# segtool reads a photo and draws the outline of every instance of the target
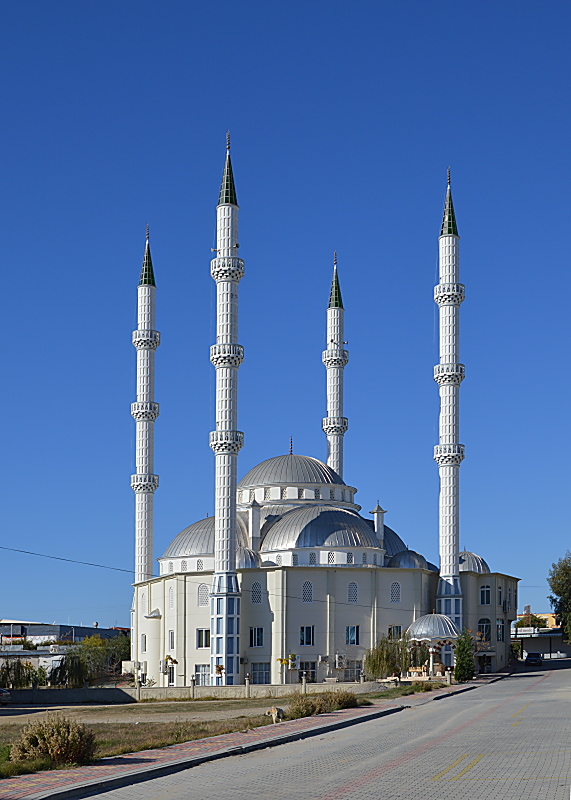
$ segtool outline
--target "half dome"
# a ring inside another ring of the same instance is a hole
[[[367,521],[351,510],[323,505],[298,507],[284,515],[271,526],[263,541],[261,550],[266,552],[271,551],[310,547],[379,547],[379,543],[372,527]]]
[[[215,517],[211,516],[192,524],[179,533],[164,552],[162,558],[173,558],[189,556],[208,555],[214,555]],[[242,528],[243,523],[238,515],[237,542],[239,548],[247,548],[247,543]]]
[[[288,454],[271,458],[255,466],[239,481],[238,488],[256,487],[270,485],[328,484],[337,485],[346,485],[337,473],[324,463],[314,458],[295,454]]]
[[[468,551],[463,551],[459,553],[459,567],[460,571],[470,571],[482,574],[490,573],[490,569],[486,561],[478,555]]]
[[[407,634],[409,638],[418,641],[436,641],[436,640],[456,638],[460,635],[460,631],[450,618],[441,614],[428,614],[417,619],[408,629]]]
[[[428,562],[422,555],[412,550],[405,549],[391,557],[386,566],[390,568],[423,569],[428,569]]]

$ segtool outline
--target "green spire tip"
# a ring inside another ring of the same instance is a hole
[[[450,185],[450,168],[448,168],[448,183],[443,216],[443,220],[440,235],[454,235],[459,236],[458,231],[453,204]]]
[[[149,227],[147,224],[146,229],[146,243],[142,266],[139,286],[147,285],[156,286],[149,243]]]
[[[328,308],[339,308],[343,309],[343,304],[337,270],[337,256],[335,251],[334,256],[334,268]]]
[[[230,134],[228,130],[226,137],[226,146],[227,152],[220,190],[218,205],[227,204],[238,205],[230,154]]]

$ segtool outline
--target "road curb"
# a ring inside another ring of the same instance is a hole
[[[405,706],[396,706],[391,708],[374,711],[359,717],[338,720],[302,730],[275,736],[258,742],[226,748],[200,756],[195,756],[179,759],[166,763],[136,769],[118,776],[97,779],[90,781],[26,795],[22,800],[65,800],[69,798],[79,798],[89,796],[99,792],[131,785],[184,770],[207,762],[221,759],[230,756],[244,754],[338,730],[357,724],[397,713],[409,707]]]

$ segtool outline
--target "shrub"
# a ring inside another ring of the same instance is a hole
[[[330,690],[313,696],[309,696],[296,693],[293,695],[288,707],[288,718],[295,719],[330,712],[334,710],[356,707],[358,706],[358,701],[356,696],[353,692],[344,690],[336,691]]]
[[[85,764],[92,760],[95,750],[95,738],[93,732],[84,725],[76,722],[59,713],[55,713],[45,719],[29,724],[23,729],[20,739],[12,745],[10,757],[13,762],[48,758],[57,766],[70,763]]]

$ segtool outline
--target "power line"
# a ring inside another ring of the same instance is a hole
[[[87,562],[45,554],[2,546],[0,546],[0,549],[20,553],[56,560],[72,563],[91,566],[101,568],[133,574],[133,571],[131,570],[93,563],[91,562]]]

